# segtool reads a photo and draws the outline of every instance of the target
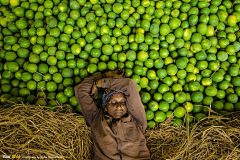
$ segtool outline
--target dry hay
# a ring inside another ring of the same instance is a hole
[[[147,140],[151,155],[152,159],[170,159],[174,160],[176,159],[203,160],[230,160],[228,159],[236,160],[240,159],[240,123],[239,112],[237,113],[231,114],[223,116],[213,116],[207,117],[203,119],[194,125],[190,130],[188,124],[186,128],[182,126],[178,127],[173,127],[172,122],[170,119],[158,126],[153,130],[148,129],[145,135]]]
[[[46,111],[47,107],[28,105],[14,105],[13,107],[7,108],[0,107],[0,154],[8,155],[35,156],[56,156],[61,157],[64,159],[82,159],[86,160],[91,159],[92,153],[92,146],[90,128],[85,125],[82,118],[79,114],[73,113],[69,110],[60,106],[56,106],[57,112],[52,112]],[[153,129],[147,129],[145,135],[148,143],[147,143],[153,160],[162,159],[199,159],[203,160],[210,159],[240,159],[240,122],[239,113],[235,113],[234,115],[224,116],[212,116],[204,119],[199,122],[190,130],[189,127],[174,127],[170,119],[160,124]]]
[[[76,113],[61,113],[64,108],[60,106],[56,107],[57,113],[46,111],[47,107],[28,105],[15,105],[10,108],[6,108],[0,107],[0,155],[17,155],[35,157],[33,156],[52,157],[65,157],[62,159],[85,159],[83,160],[89,159],[92,154],[91,148],[92,144],[90,137],[90,133],[88,128],[83,121],[82,116],[77,116]]]
[[[169,159],[174,156],[179,149],[180,145],[180,144],[184,143],[186,135],[186,131],[185,128],[181,127],[173,127],[171,119],[166,119],[168,120],[158,125],[153,129],[147,129],[145,135],[147,142],[148,147],[151,154],[151,159]]]

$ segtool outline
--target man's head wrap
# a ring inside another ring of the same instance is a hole
[[[110,98],[115,94],[119,93],[123,93],[121,92],[115,91],[110,89],[106,89],[102,97],[102,106],[105,107]]]

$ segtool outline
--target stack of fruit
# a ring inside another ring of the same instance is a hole
[[[240,34],[239,30],[240,24],[240,2],[227,0],[92,0],[0,0],[0,80],[1,87],[0,92],[2,105],[10,101],[17,103],[21,102],[41,105],[56,106],[58,102],[70,105],[80,112],[80,107],[77,103],[73,88],[85,78],[95,73],[124,67],[127,76],[135,80],[138,86],[141,97],[146,109],[146,113],[149,128],[155,127],[156,122],[162,122],[169,116],[174,117],[174,125],[182,125],[187,112],[189,122],[196,121],[205,116],[210,108],[220,113],[239,111],[240,105],[238,101],[240,94],[240,73],[239,69],[240,61]]]

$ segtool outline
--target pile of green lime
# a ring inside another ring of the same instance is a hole
[[[209,113],[209,108],[222,114],[240,110],[239,98],[240,94],[240,34],[239,30],[240,24],[240,2],[236,0],[146,0],[26,0],[0,0],[0,93],[2,105],[10,105],[14,103],[27,103],[39,105],[46,105],[51,107],[61,104],[68,104],[80,112],[81,110],[74,95],[74,86],[80,83],[84,78],[96,73],[119,68],[124,68],[127,76],[136,81],[142,101],[145,107],[148,127],[153,128],[156,123],[162,122],[168,117],[174,117],[174,126],[181,125],[185,122],[194,123]],[[99,94],[98,99],[102,98]]]

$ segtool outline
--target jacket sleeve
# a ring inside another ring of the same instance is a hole
[[[147,125],[147,121],[144,107],[141,101],[141,99],[138,90],[137,85],[135,81],[129,78],[103,78],[102,81],[102,88],[109,88],[112,90],[119,91],[124,93],[126,97],[126,102],[128,109],[128,111],[141,127],[142,131],[145,132]]]
[[[92,122],[99,109],[98,108],[95,104],[93,99],[90,94],[92,89],[92,86],[95,80],[100,78],[100,76],[98,73],[97,75],[90,77],[85,78],[81,83],[74,87],[74,90],[77,101],[80,106],[81,107],[84,118],[86,120],[87,124],[91,125]]]

